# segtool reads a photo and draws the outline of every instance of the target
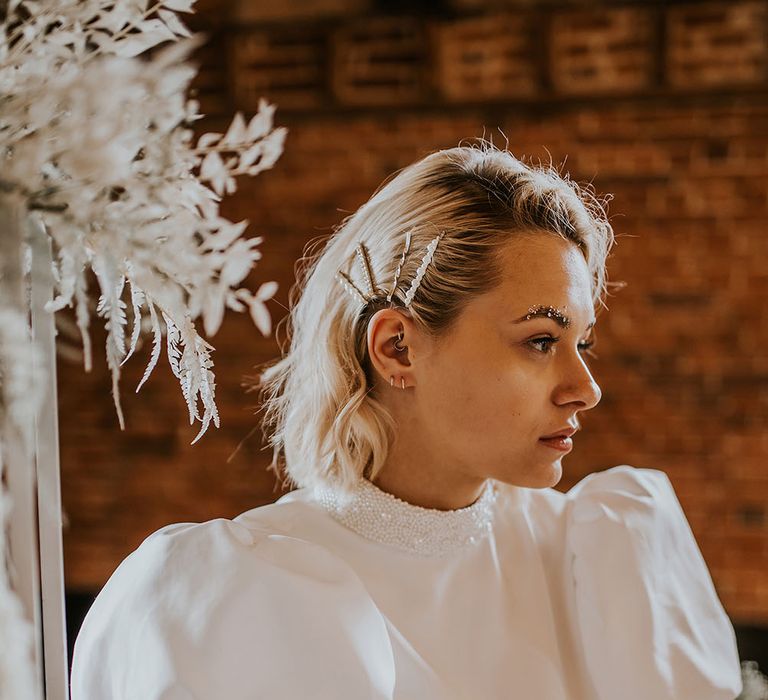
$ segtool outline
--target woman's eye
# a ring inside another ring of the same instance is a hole
[[[559,342],[559,339],[551,337],[543,337],[530,340],[529,343],[535,346],[539,345],[539,351],[546,354],[550,352],[555,343]]]
[[[580,351],[594,359],[598,359],[598,355],[594,353],[591,349],[595,344],[596,341],[586,341],[578,345]]]
[[[529,342],[533,345],[539,346],[539,352],[546,354],[551,352],[553,346],[561,339],[548,336],[534,339]],[[597,359],[597,355],[590,349],[595,345],[595,341],[584,341],[578,345],[579,351],[593,358]]]

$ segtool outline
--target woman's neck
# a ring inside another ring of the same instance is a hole
[[[388,460],[372,482],[383,491],[387,492],[408,503],[426,508],[441,510],[456,510],[472,505],[481,495],[487,479],[480,477],[453,473],[444,467],[438,471],[423,463],[418,465],[412,464],[396,463]]]

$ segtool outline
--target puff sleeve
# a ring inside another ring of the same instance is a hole
[[[201,523],[175,523],[152,534],[121,563],[95,600],[84,621],[74,647],[71,681],[72,700],[285,700],[310,697],[325,700],[348,698],[389,700],[394,689],[394,663],[385,622],[354,572],[339,558],[321,546],[295,537],[255,530],[224,518]]]
[[[663,471],[622,465],[587,476],[568,492],[567,543],[574,606],[585,663],[599,700],[681,700],[734,700],[742,690],[741,671],[733,627],[717,595],[708,569],[669,479]]]

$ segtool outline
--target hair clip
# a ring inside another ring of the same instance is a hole
[[[369,300],[344,272],[338,271],[336,277],[341,283],[347,292],[364,304],[368,304]]]
[[[362,270],[368,292],[363,292],[352,280],[348,275],[341,271],[336,272],[336,277],[348,293],[365,305],[369,303],[377,294],[367,250],[362,242],[356,248],[356,258]],[[444,236],[446,232],[442,232],[431,241],[428,246],[409,289],[404,298],[404,306],[408,307],[413,300],[415,294],[430,263],[439,242]],[[396,269],[393,286],[386,298],[389,303],[396,290],[403,265],[410,250],[412,233],[412,228],[406,234],[405,246]]]
[[[368,300],[369,300],[376,296],[375,287],[370,262],[367,251],[363,243],[361,241],[356,248],[356,254],[359,264],[363,271],[364,276],[368,289]]]
[[[404,299],[404,304],[407,308],[411,303],[425,273],[427,268],[430,263],[439,242],[444,236],[446,232],[441,232],[438,236],[433,239],[427,247],[425,254],[408,291]]]
[[[410,249],[411,237],[412,229],[405,233],[406,235],[405,246],[396,269],[394,280],[392,287],[387,297],[387,301],[390,302],[395,291],[396,291],[397,285],[406,256]]]

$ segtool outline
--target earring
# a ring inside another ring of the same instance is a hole
[[[405,385],[404,377],[401,376],[401,388],[404,389],[406,388]],[[394,376],[390,376],[390,386],[394,388]]]
[[[407,349],[407,347],[402,347],[397,344],[403,341],[403,334],[402,329],[398,332],[398,336],[397,340],[393,343],[393,347],[399,352],[401,352]]]

